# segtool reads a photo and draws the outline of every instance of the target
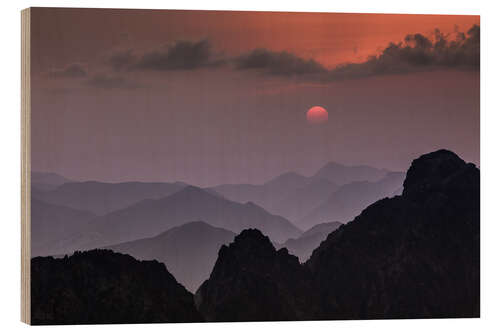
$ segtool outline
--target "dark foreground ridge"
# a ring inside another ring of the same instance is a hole
[[[195,297],[179,284],[163,265],[155,261],[138,261],[131,257],[106,250],[94,250],[59,259],[49,257],[32,259],[32,324],[73,324],[217,321],[254,321],[281,320],[479,317],[480,210],[479,171],[473,164],[467,164],[451,151],[441,150],[420,157],[413,162],[407,174],[402,195],[380,200],[367,208],[352,221],[330,233],[304,265],[285,249],[276,250],[269,239],[256,229],[247,229],[240,233],[229,246],[222,246],[210,276],[198,290]]]
[[[31,259],[31,302],[32,324],[101,324],[124,323],[186,322],[194,322],[202,320],[194,306],[193,297],[166,269],[164,265],[155,261],[138,261],[130,256],[112,252],[111,250],[93,250],[86,252],[77,252],[70,257],[55,259],[51,257],[39,257]]]
[[[229,246],[224,245],[220,248],[218,259],[209,279],[202,284],[195,296],[195,302],[207,321],[269,321],[311,319],[316,317],[319,313],[319,298],[316,291],[313,287],[313,280],[309,271],[299,263],[298,258],[289,254],[285,247],[277,252],[268,237],[264,236],[258,229],[248,229],[241,232]]]
[[[207,321],[272,320],[417,318],[479,317],[479,171],[474,165],[466,163],[451,151],[441,150],[423,156],[415,160],[408,171],[402,196],[381,200],[370,206],[351,222],[335,230],[313,253],[309,261],[302,265],[284,250],[276,251],[268,239],[256,230],[248,230],[241,233],[230,246],[222,248],[210,278],[201,286],[196,295],[196,305]]]

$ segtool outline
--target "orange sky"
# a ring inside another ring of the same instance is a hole
[[[213,25],[214,30],[208,29],[209,33],[213,33],[217,42],[219,34],[225,39],[220,47],[236,51],[245,51],[249,45],[259,45],[276,51],[283,50],[291,51],[305,57],[312,57],[327,66],[331,66],[341,63],[362,61],[388,45],[388,43],[401,41],[407,34],[416,33],[432,34],[435,28],[439,28],[442,32],[450,33],[457,29],[461,31],[467,31],[473,24],[479,24],[479,16],[408,15],[343,14],[329,13],[263,13],[253,12],[227,14],[226,20],[217,20],[214,13],[214,21],[207,24]]]
[[[32,24],[33,33],[37,35],[34,41],[45,51],[35,55],[34,66],[51,67],[74,61],[87,62],[102,56],[111,49],[142,48],[149,48],[183,39],[191,40],[210,39],[217,51],[230,55],[235,55],[257,48],[268,48],[275,51],[287,50],[304,57],[312,57],[329,67],[346,62],[360,62],[386,47],[388,43],[401,41],[408,33],[420,33],[430,35],[436,27],[447,34],[457,29],[465,32],[474,24],[479,24],[479,16],[355,14],[323,13],[248,12],[212,11],[153,11],[74,9],[62,9],[38,8]]]

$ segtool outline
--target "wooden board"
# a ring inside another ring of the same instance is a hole
[[[30,305],[30,259],[31,255],[30,246],[30,232],[31,228],[30,217],[30,136],[30,112],[31,106],[30,83],[30,8],[21,11],[21,49],[21,85],[22,89],[21,94],[21,321],[30,325],[31,320]]]

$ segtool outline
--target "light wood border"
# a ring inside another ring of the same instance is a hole
[[[30,267],[31,247],[30,234],[31,228],[30,217],[31,195],[30,191],[31,183],[30,159],[31,155],[30,150],[30,136],[31,92],[30,81],[31,77],[30,64],[30,45],[31,29],[30,22],[31,13],[30,8],[21,11],[21,111],[21,321],[30,325],[31,321],[30,300],[31,302],[30,283]]]

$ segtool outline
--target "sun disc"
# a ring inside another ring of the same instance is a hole
[[[328,113],[325,108],[324,108],[320,106],[313,106],[308,110],[306,115],[307,121],[311,124],[317,124],[326,123],[328,120]]]

